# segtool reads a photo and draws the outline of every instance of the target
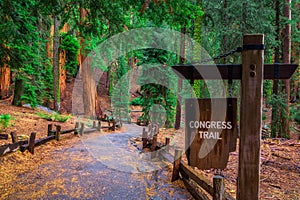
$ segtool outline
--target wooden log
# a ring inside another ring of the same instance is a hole
[[[106,128],[111,129],[113,127],[111,126],[101,126],[102,129]]]
[[[8,153],[10,153],[18,150],[20,147],[21,146],[27,143],[28,143],[27,139],[26,141],[19,141],[12,144],[5,144],[7,145],[0,146],[0,156],[2,156]]]
[[[74,134],[77,135],[78,133],[79,126],[79,122],[76,122],[75,125],[75,129]]]
[[[11,132],[10,134],[12,139],[12,143],[14,143],[18,142],[18,137],[16,132]]]
[[[197,191],[197,188],[196,190],[195,186],[192,185],[188,179],[184,178],[182,180],[186,188],[194,198],[200,200],[200,199],[203,200],[208,200],[210,199],[205,193]]]
[[[68,130],[64,130],[60,131],[61,136],[63,134],[65,134],[75,132],[78,130],[76,129],[70,129]]]
[[[80,128],[80,133],[79,131],[80,136],[82,136],[84,132],[84,128],[85,124],[84,123],[80,123],[81,127]]]
[[[34,132],[32,132],[30,136],[28,147],[28,151],[32,154],[34,154],[35,142],[36,133]]]
[[[219,175],[215,175],[213,178],[213,187],[214,191],[213,196],[213,200],[223,200],[224,194],[225,192],[224,177],[223,177]]]
[[[2,139],[7,140],[8,138],[8,134],[0,134],[0,139]]]
[[[214,191],[213,186],[205,177],[198,173],[191,167],[187,165],[182,162],[181,161],[180,168],[180,172],[183,173],[187,174],[188,176],[200,186],[207,192],[211,195],[213,195]]]
[[[142,139],[142,148],[146,148],[148,140],[148,133],[146,131],[145,127],[143,128]]]
[[[54,135],[50,135],[52,136],[47,136],[46,138],[42,138],[37,140],[35,140],[35,146],[39,146],[43,144],[47,143],[47,142],[52,140],[55,139],[56,136]]]
[[[180,167],[182,152],[184,151],[176,149],[175,150],[174,161],[173,166],[172,179],[171,181],[173,182],[179,179],[180,178],[179,175]]]
[[[93,128],[89,128],[91,129],[86,129],[84,130],[84,134],[92,133],[97,131],[97,129]]]
[[[48,128],[47,135],[49,136],[53,135],[52,128],[53,128],[53,124],[48,124]]]
[[[56,129],[55,139],[58,141],[60,140],[61,128],[61,127],[62,126],[58,125],[57,124]]]
[[[239,159],[238,179],[237,188],[237,200],[259,200],[260,174],[260,147],[262,116],[262,100],[263,66],[263,50],[244,50],[242,53],[242,72],[241,95],[240,122]],[[245,35],[243,39],[243,45],[260,45],[264,43],[264,35]]]
[[[166,138],[165,139],[165,150],[168,152],[170,148],[170,138],[168,137]]]

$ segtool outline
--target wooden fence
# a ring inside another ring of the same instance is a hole
[[[109,122],[108,121],[108,126],[101,126],[101,121],[93,121],[92,127],[90,128],[86,128],[84,123],[82,123],[76,122],[75,126],[73,129],[63,130],[62,129],[60,125],[55,125],[55,130],[53,130],[53,124],[49,124],[48,126],[47,133],[47,137],[35,140],[37,134],[33,131],[30,135],[29,140],[25,140],[19,141],[17,134],[14,132],[11,133],[12,142],[11,144],[7,144],[0,146],[0,156],[16,151],[20,149],[22,153],[23,152],[27,150],[31,153],[34,154],[34,148],[55,139],[59,141],[62,135],[70,133],[74,133],[74,135],[80,134],[78,135],[82,136],[84,134],[93,133],[91,132],[101,131],[101,129],[103,129],[107,128],[113,131],[115,131],[116,127],[116,123],[114,119],[113,121]],[[8,135],[4,136],[7,134],[2,134],[4,139],[8,139]]]
[[[158,143],[157,138],[159,133],[159,129],[157,125],[153,124],[149,124],[147,128],[143,128],[142,137],[142,145],[143,149],[148,147],[153,153],[152,157],[158,155],[155,153],[159,152],[160,156],[172,163],[173,163],[172,181],[177,181],[175,180],[181,179],[185,185],[187,189],[195,199],[201,199],[206,200],[210,199],[217,200],[234,200],[234,198],[229,194],[225,192],[225,188],[224,177],[220,175],[214,175],[213,179],[214,180],[210,181],[205,177],[186,164],[182,160],[182,156],[183,151],[175,149],[175,153],[173,157],[169,152],[170,141],[169,137],[165,138],[164,144]]]

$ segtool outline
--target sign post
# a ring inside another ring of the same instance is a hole
[[[262,103],[263,61],[264,51],[260,48],[264,43],[264,35],[245,35],[243,39],[243,46],[248,48],[243,48],[242,57],[242,70],[241,93],[240,125],[239,161],[237,193],[237,200],[252,200],[259,199],[260,173],[260,147],[262,116]]]
[[[263,79],[290,79],[297,68],[299,64],[264,64],[264,35],[260,34],[254,34],[252,35],[244,35],[243,39],[242,56],[242,64],[210,65],[197,64],[195,65],[182,65],[172,66],[173,70],[177,73],[180,78],[184,78],[192,81],[204,79],[200,71],[210,70],[213,67],[217,67],[220,73],[222,79],[230,79],[241,80],[241,96],[240,119],[239,159],[238,179],[237,188],[237,200],[259,200],[260,174],[260,149],[262,114],[262,95]],[[189,113],[186,117],[186,144],[187,148],[186,153],[189,161],[188,165],[196,166],[201,169],[210,168],[215,168],[222,169],[227,163],[227,146],[213,140],[218,140],[228,135],[228,131],[230,132],[229,126],[226,126],[226,133],[221,135],[215,131],[209,131],[212,125],[209,114],[204,112],[212,112],[209,109],[209,102],[196,102],[195,98],[194,101],[190,100],[186,101],[186,109]],[[203,140],[211,140],[213,145],[218,146],[213,151],[211,157],[208,153],[206,157],[196,157],[202,148]],[[220,79],[219,75],[211,73],[204,78],[211,80]],[[226,112],[225,125],[227,125],[228,113],[235,116],[236,108],[233,107],[232,112]],[[204,110],[203,119],[195,110],[200,108]],[[229,152],[234,151],[234,145],[230,144]],[[224,159],[217,160],[213,157],[221,155]],[[235,117],[230,116],[231,122],[235,123]],[[219,148],[225,149],[226,153],[222,154]],[[194,122],[187,124],[196,119],[200,122]],[[205,121],[205,126],[200,121]],[[213,122],[215,127],[218,122]],[[235,142],[234,138],[229,141]],[[230,135],[234,135],[234,130]]]

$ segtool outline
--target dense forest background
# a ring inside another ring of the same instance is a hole
[[[144,0],[138,1],[128,0],[124,1],[74,0],[35,0],[21,1],[1,0],[0,5],[0,58],[0,101],[9,100],[14,105],[20,106],[24,104],[29,104],[33,107],[44,105],[57,111],[70,113],[72,90],[74,80],[81,68],[85,58],[94,47],[111,37],[117,34],[144,27],[157,27],[175,30],[185,34],[197,41],[213,57],[241,46],[243,34],[258,33],[265,33],[265,63],[300,63],[300,0],[264,0],[258,1],[242,0],[232,1],[226,0],[220,1],[188,0],[184,1],[166,0]],[[264,80],[264,113],[271,109],[271,122],[264,124],[264,128],[271,132],[271,137],[291,137],[292,133],[299,131],[300,115],[299,107],[300,85],[300,68],[290,80]],[[103,81],[85,87],[93,88],[92,103],[88,104],[87,115],[100,118],[104,111],[101,107],[100,97],[104,95],[111,96],[115,85],[120,78],[129,70],[143,64],[159,63],[163,66],[168,67],[179,63],[184,64],[185,43],[183,41],[180,51],[183,55],[179,55],[158,49],[143,49],[128,53],[112,61],[103,75]],[[131,104],[143,106],[143,114],[140,120],[149,121],[149,112],[153,104],[160,104],[167,113],[167,119],[165,125],[169,127],[174,125],[177,101],[175,95],[166,88],[158,85],[149,84],[143,85],[143,75],[138,82],[142,85],[139,91],[125,98],[119,99],[116,108]],[[193,87],[198,97],[205,97],[209,96],[205,83],[201,81],[196,81]],[[240,63],[240,54],[234,54],[214,61],[217,63]],[[232,90],[231,95],[239,97],[239,81],[234,81],[229,86]],[[199,61],[200,50],[195,47],[192,60]],[[267,115],[263,114],[263,120],[267,120]],[[124,87],[130,87],[128,82]],[[125,110],[125,115],[130,110]],[[147,73],[146,68],[143,73]]]

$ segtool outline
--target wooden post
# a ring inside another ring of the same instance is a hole
[[[96,121],[93,121],[93,127],[91,128],[96,128]]]
[[[12,139],[12,143],[14,143],[18,142],[18,140],[17,133],[15,132],[11,132],[10,134]]]
[[[48,127],[47,136],[51,136],[52,134],[52,130],[53,124],[48,124]]]
[[[79,122],[76,122],[75,125],[75,129],[74,134],[77,135],[78,133],[79,126]]]
[[[113,122],[111,123],[113,123],[112,127],[112,131],[115,131],[116,127],[116,121],[114,119]]]
[[[175,150],[174,161],[173,165],[172,180],[171,180],[172,182],[178,180],[179,178],[179,171],[181,159],[182,153],[184,151],[176,149]]]
[[[86,124],[82,123],[79,125],[81,125],[80,132],[80,136],[82,136],[84,132],[84,125]]]
[[[101,131],[101,121],[99,119],[97,129],[99,131]]]
[[[168,136],[166,139],[165,137],[165,150],[168,152],[169,151],[170,139]]]
[[[61,128],[61,127],[62,126],[58,125],[57,124],[56,129],[55,139],[58,141],[60,140]]]
[[[213,178],[213,200],[223,200],[223,199],[225,192],[224,177],[223,177],[219,175],[215,175]]]
[[[155,151],[157,146],[157,135],[156,133],[153,137],[152,141],[151,150],[151,151]]]
[[[237,195],[237,200],[258,200],[259,196],[260,178],[259,179],[260,167],[260,148],[262,112],[262,92],[263,70],[263,50],[259,47],[264,44],[264,35],[245,35],[243,39],[242,66],[241,98],[240,121],[239,167],[238,172]]]
[[[148,133],[146,131],[145,126],[143,129],[142,138],[143,148],[145,148],[147,144],[148,139],[147,136],[148,138]]]
[[[35,141],[36,133],[34,132],[32,132],[30,136],[28,147],[28,151],[32,154],[34,154],[34,149]]]

